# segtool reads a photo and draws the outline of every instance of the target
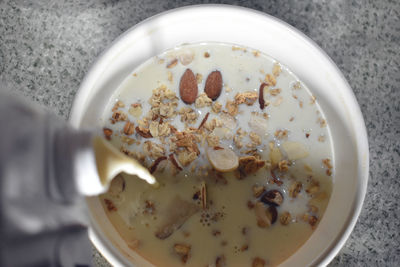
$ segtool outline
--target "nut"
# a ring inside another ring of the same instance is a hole
[[[271,223],[272,216],[268,215],[267,214],[267,210],[266,212],[265,206],[262,202],[258,201],[255,205],[254,207],[257,223],[258,226],[262,228],[266,228],[270,226],[272,222]]]
[[[265,203],[271,205],[276,206],[280,206],[283,202],[284,199],[282,194],[280,191],[276,190],[269,190],[262,196],[260,200]]]
[[[212,71],[208,76],[205,84],[205,88],[204,90],[208,97],[212,99],[213,101],[217,99],[220,95],[222,90],[222,76],[220,72],[221,71]]]
[[[211,164],[217,171],[224,172],[229,172],[235,170],[239,165],[239,159],[238,157],[233,150],[227,147],[219,147],[216,149],[214,149],[218,147],[209,147],[207,149],[207,157]]]
[[[134,128],[134,124],[129,121],[128,120],[125,124],[125,125],[123,130],[124,134],[128,135],[132,135],[133,134],[135,129]]]
[[[186,69],[186,70],[182,76],[180,82],[179,88],[180,92],[180,96],[183,102],[187,103],[185,104],[190,104],[194,103],[197,97],[198,91],[197,81],[195,76],[191,69]]]
[[[149,129],[148,128],[144,128],[140,126],[138,126],[135,128],[137,133],[141,136],[145,138],[152,138],[153,136],[151,134]]]

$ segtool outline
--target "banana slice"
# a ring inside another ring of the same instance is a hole
[[[217,171],[224,172],[229,172],[234,170],[238,168],[239,164],[239,159],[238,157],[233,150],[228,147],[223,146],[220,146],[216,147],[208,147],[207,150],[207,157],[211,164]]]

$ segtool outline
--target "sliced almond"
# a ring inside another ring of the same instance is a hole
[[[218,150],[213,147],[208,147],[207,150],[207,157],[213,167],[218,171],[223,172],[227,172],[232,171],[238,168],[239,164],[239,159],[238,157],[233,150],[227,147],[218,147]]]
[[[186,69],[186,70],[182,76],[180,82],[179,88],[180,92],[180,96],[183,102],[187,103],[185,104],[190,104],[194,103],[197,97],[198,91],[197,81],[195,76],[191,69]]]
[[[308,150],[307,149],[302,143],[291,141],[287,141],[282,144],[282,146],[285,151],[287,155],[289,160],[296,160],[304,158],[308,156],[309,154]]]
[[[282,155],[278,147],[276,147],[273,143],[271,144],[270,145],[270,159],[273,166],[276,166],[282,159]]]
[[[208,76],[205,84],[205,88],[204,90],[208,97],[212,99],[213,101],[217,99],[221,93],[222,89],[222,76],[220,72],[221,71],[212,71]]]
[[[263,117],[257,114],[251,114],[250,119],[248,123],[249,127],[260,136],[264,136],[267,132],[268,128],[267,120]]]
[[[257,202],[254,207],[255,215],[256,215],[257,225],[262,228],[266,228],[270,226],[271,226],[271,217],[270,219],[268,215],[267,217],[267,211],[266,213],[265,205],[261,202]]]

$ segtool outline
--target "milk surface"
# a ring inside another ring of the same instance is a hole
[[[223,122],[219,129],[206,133],[219,135],[221,145],[228,146],[240,157],[247,156],[250,150],[254,150],[267,165],[242,179],[238,179],[237,172],[219,174],[212,169],[206,155],[207,141],[198,142],[199,156],[187,166],[182,166],[182,171],[170,170],[173,166],[168,159],[162,161],[154,174],[161,185],[157,190],[142,181],[126,175],[119,176],[119,182],[123,181],[123,187],[107,193],[100,197],[111,222],[131,248],[155,265],[164,266],[215,266],[221,263],[222,256],[227,266],[251,266],[256,258],[264,260],[266,265],[276,265],[292,255],[311,235],[317,225],[311,226],[308,217],[313,216],[320,220],[328,203],[334,178],[334,154],[329,128],[321,108],[309,89],[303,84],[286,68],[267,55],[247,48],[218,43],[203,43],[180,46],[150,59],[133,71],[115,92],[104,112],[103,121],[105,127],[112,130],[111,143],[121,150],[142,153],[145,140],[163,145],[161,138],[144,138],[136,133],[127,136],[135,141],[129,145],[124,138],[124,127],[127,120],[137,126],[149,111],[151,107],[148,101],[156,88],[165,87],[176,93],[178,100],[177,112],[184,107],[191,107],[199,117],[192,125],[181,122],[181,115],[164,119],[179,131],[183,131],[190,127],[197,128],[208,112],[208,122],[215,118]],[[210,106],[198,108],[193,104],[189,106],[179,99],[179,85],[182,74],[189,68],[197,75],[199,94],[203,93],[208,74],[215,70],[221,71],[223,81],[223,90],[217,100],[225,111],[226,101],[232,101],[237,93],[258,92],[267,74],[272,74],[277,65],[281,70],[274,85],[264,90],[264,98],[268,105],[261,110],[257,100],[253,105],[239,104],[239,114],[232,117],[223,112],[215,113]],[[254,185],[264,186],[267,191],[275,189],[282,193],[284,201],[277,209],[278,215],[277,221],[265,229],[258,225],[254,210],[248,202],[255,203],[261,199],[255,196],[253,189]],[[177,196],[184,201],[198,206],[196,212],[187,218],[181,226],[165,239],[161,239],[155,235],[171,211],[169,204]],[[286,160],[289,165],[287,171],[282,171],[276,166],[271,166],[271,143],[280,151],[281,160]],[[301,145],[307,156],[289,160],[293,155],[284,148],[291,142]],[[203,182],[207,187],[207,209],[203,208],[199,199],[195,195]],[[117,108],[128,117],[123,121],[112,121],[113,109],[118,101],[124,103]],[[191,246],[185,261],[174,248],[177,243]],[[239,149],[233,140],[239,128],[247,134],[242,139],[243,147]],[[262,144],[252,146],[249,132],[256,132],[261,138]],[[302,187],[296,198],[291,195],[291,187],[294,182],[302,183]],[[286,211],[292,216],[287,226],[280,222],[280,217]],[[141,104],[141,115],[129,113],[132,104]],[[146,155],[141,162],[149,168],[156,160]],[[306,193],[309,188],[318,183],[318,192]],[[271,172],[276,173],[282,185],[273,181]],[[165,154],[167,158],[173,151],[166,145]],[[287,133],[282,139],[278,131]],[[109,209],[111,203],[115,209]],[[131,157],[138,157],[134,152]]]

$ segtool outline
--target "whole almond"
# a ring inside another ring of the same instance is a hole
[[[220,72],[221,71],[212,71],[208,76],[206,81],[205,88],[204,90],[208,97],[212,99],[213,101],[217,99],[221,93],[222,89],[222,76]]]
[[[197,81],[195,76],[191,69],[186,69],[186,70],[182,76],[180,82],[179,88],[180,92],[180,96],[183,102],[187,103],[185,104],[190,104],[194,103],[197,97],[198,91]]]

